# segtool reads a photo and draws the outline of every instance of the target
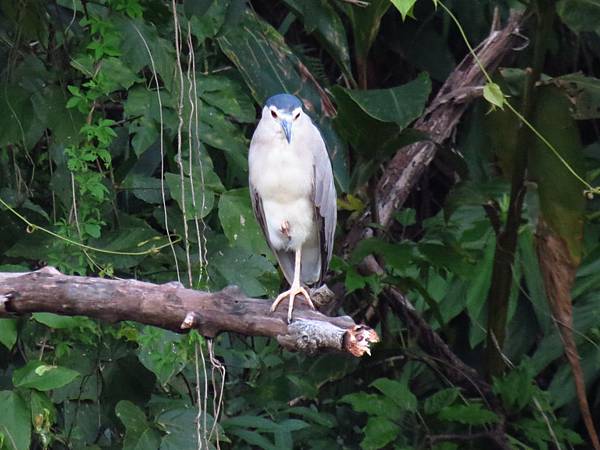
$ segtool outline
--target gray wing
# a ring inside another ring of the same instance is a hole
[[[255,190],[253,185],[249,181],[249,187],[251,200],[253,211],[268,244],[271,250],[275,255],[286,279],[291,286],[294,274],[294,258],[295,256],[293,252],[279,251],[274,249],[271,244],[269,237],[261,198],[257,191]]]
[[[319,245],[321,252],[321,268],[319,280],[320,285],[326,272],[332,256],[337,215],[336,193],[331,163],[324,141],[317,127],[313,123],[314,133],[313,141],[311,147],[313,153],[314,163],[314,187],[313,191],[315,208],[315,214],[319,232]]]

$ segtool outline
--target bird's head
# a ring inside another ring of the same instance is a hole
[[[261,121],[265,121],[270,128],[280,134],[282,133],[289,144],[292,138],[292,131],[295,125],[305,114],[303,111],[301,101],[295,96],[288,94],[277,94],[268,99],[263,109]]]

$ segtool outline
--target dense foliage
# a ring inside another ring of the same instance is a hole
[[[372,357],[359,360],[340,355],[309,356],[285,352],[272,340],[223,334],[212,343],[193,333],[184,336],[130,322],[108,325],[83,317],[62,317],[44,313],[0,320],[0,449],[53,448],[101,449],[286,448],[444,449],[481,448],[506,440],[514,449],[589,447],[561,337],[552,319],[547,277],[542,276],[543,252],[535,252],[542,221],[569,249],[563,266],[578,270],[571,287],[575,334],[592,412],[600,402],[600,275],[600,207],[591,188],[600,176],[600,80],[591,76],[600,70],[600,3],[596,0],[508,2],[451,0],[437,5],[425,0],[286,0],[282,1],[208,0],[165,2],[161,0],[0,0],[0,272],[23,272],[49,264],[68,274],[140,279],[160,283],[178,280],[188,287],[213,291],[235,283],[249,296],[273,298],[284,283],[252,215],[247,187],[247,149],[259,107],[269,95],[284,91],[299,95],[327,140],[339,193],[338,244],[373,201],[374,188],[386,162],[402,147],[425,137],[408,128],[469,49],[460,32],[475,46],[487,36],[495,13],[505,20],[511,8],[526,10],[521,46],[485,86],[485,99],[474,100],[451,142],[445,143],[389,229],[361,242],[347,254],[339,244],[328,283],[346,288],[339,312],[377,328],[382,338]],[[391,305],[390,286],[400,290],[460,358],[490,378],[496,403],[463,389],[444,376],[443,361],[418,346]],[[372,253],[385,268],[380,274],[360,271],[359,262]],[[490,343],[489,330],[507,330],[500,356]],[[545,143],[510,111],[507,101],[539,132]],[[501,253],[512,236],[515,250]]]

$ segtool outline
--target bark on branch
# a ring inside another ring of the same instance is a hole
[[[328,317],[305,306],[303,302],[297,302],[294,311],[294,321],[288,325],[286,318],[287,307],[270,314],[270,301],[246,297],[237,287],[229,287],[214,293],[203,292],[187,289],[177,282],[160,285],[134,280],[116,280],[65,275],[53,268],[48,267],[35,272],[23,273],[0,273],[0,318],[36,312],[47,312],[69,316],[80,315],[112,322],[130,320],[182,333],[193,327],[206,337],[213,337],[224,331],[248,335],[274,337],[285,348],[311,353],[321,350],[334,350],[346,352],[359,356],[369,352],[369,344],[380,340],[371,328],[357,324],[349,317]]]
[[[483,94],[484,75],[472,55],[468,54],[455,68],[428,106],[425,112],[414,124],[414,128],[431,137],[429,141],[420,141],[397,150],[396,154],[388,164],[377,184],[374,195],[374,208],[367,210],[353,226],[343,242],[344,253],[350,253],[367,232],[370,223],[374,222],[385,228],[390,226],[394,213],[402,206],[435,156],[437,149],[453,136],[464,113],[474,100],[480,98]],[[513,11],[504,27],[500,29],[494,28],[486,39],[474,49],[479,61],[488,73],[493,73],[505,58],[517,47],[522,46],[525,39],[519,32],[523,19],[523,13]],[[375,213],[376,217],[372,217],[371,210]]]
[[[425,112],[415,123],[414,128],[428,134],[432,141],[418,142],[398,151],[386,168],[378,184],[376,192],[376,206],[377,222],[384,227],[389,226],[394,213],[405,201],[413,187],[434,157],[438,146],[452,136],[462,116],[472,101],[482,95],[485,78],[479,66],[469,53],[450,75]],[[500,30],[493,30],[490,34],[476,49],[478,59],[487,72],[492,73],[523,38],[517,35],[522,18],[521,13],[513,12],[504,28]]]

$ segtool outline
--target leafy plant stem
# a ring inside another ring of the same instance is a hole
[[[512,171],[510,198],[506,224],[497,237],[491,283],[487,300],[488,306],[487,337],[485,361],[485,367],[488,377],[499,376],[503,371],[505,366],[502,355],[505,333],[509,300],[513,279],[513,269],[524,196],[526,190],[524,183],[527,166],[529,141],[531,137],[530,128],[521,125],[517,134],[514,165]],[[528,122],[532,115],[535,103],[535,83],[539,80],[544,63],[546,50],[547,34],[551,27],[554,19],[554,5],[552,1],[540,0],[536,3],[537,11],[537,20],[532,65],[525,82],[521,109],[522,113],[516,115]],[[512,106],[511,111],[516,112]]]

